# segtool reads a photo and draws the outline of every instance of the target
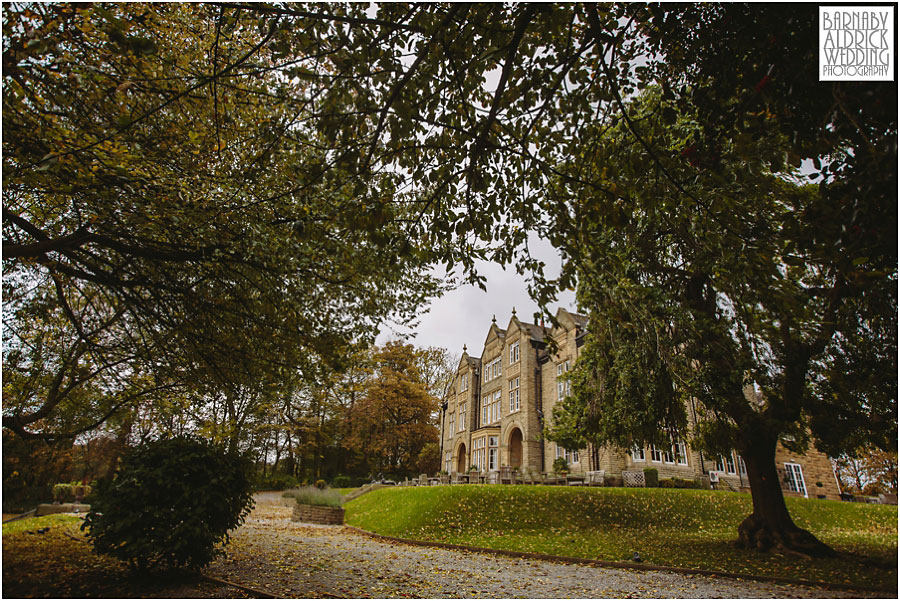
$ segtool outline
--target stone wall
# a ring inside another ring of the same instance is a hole
[[[292,521],[320,524],[335,524],[339,525],[343,524],[344,518],[344,509],[340,508],[323,506],[316,506],[297,503],[293,512]]]

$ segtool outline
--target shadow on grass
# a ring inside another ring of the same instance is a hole
[[[154,571],[141,574],[130,571],[126,564],[115,559],[93,553],[88,543],[66,536],[67,531],[75,532],[80,520],[58,521],[51,523],[50,530],[38,534],[37,529],[45,527],[43,518],[26,520],[13,532],[4,531],[2,542],[2,594],[4,598],[69,598],[76,597],[115,598],[153,597],[164,598],[182,598],[245,597],[242,591],[229,587],[223,587],[198,578],[194,573],[181,570]]]

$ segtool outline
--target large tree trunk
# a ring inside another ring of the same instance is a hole
[[[834,551],[809,532],[795,525],[787,510],[775,461],[776,438],[766,436],[757,430],[753,434],[752,441],[745,444],[741,450],[747,469],[753,503],[753,513],[739,525],[737,547],[762,550],[772,549],[808,557],[834,555]]]

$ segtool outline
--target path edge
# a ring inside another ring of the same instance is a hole
[[[774,576],[743,574],[704,569],[610,561],[527,552],[486,548],[467,545],[393,537],[372,532],[353,526],[345,524],[344,528],[367,537],[417,546],[451,549],[520,558],[544,560],[560,563],[575,563],[601,567],[625,569],[640,571],[661,571],[685,574],[691,574],[738,580],[748,580],[800,586],[813,588],[884,593],[897,593],[897,588],[869,586],[806,580]]]

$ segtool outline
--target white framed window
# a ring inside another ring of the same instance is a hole
[[[484,469],[485,439],[483,438],[476,439],[473,443],[473,452],[472,463],[476,466],[478,470],[483,471]]]
[[[448,438],[452,438],[453,435],[455,431],[455,414],[451,413],[449,416]]]
[[[663,459],[664,463],[669,464],[675,464],[675,456],[673,452],[674,447],[670,447],[663,451]]]
[[[490,367],[489,363],[484,366],[483,373],[483,383],[487,383],[489,379]]]
[[[564,378],[564,374],[569,371],[570,365],[570,360],[557,364],[557,399],[562,400],[567,396],[571,395],[571,381]]]
[[[650,445],[650,451],[651,461],[653,462],[662,463],[663,459],[662,455],[662,451],[655,445]]]
[[[519,388],[520,378],[509,379],[509,412],[512,413],[520,410],[520,392]]]
[[[486,382],[490,381],[502,375],[502,355],[489,362],[487,362],[484,371],[484,376],[483,381]]]
[[[717,471],[733,475],[736,474],[734,458],[733,453],[729,453],[726,455],[721,455],[717,458],[716,467]]]
[[[728,453],[725,457],[727,473],[732,474],[736,474],[735,462],[733,453]]]
[[[808,497],[807,489],[805,483],[801,466],[796,463],[784,463],[788,488],[794,492],[802,493],[804,497]]]
[[[467,391],[468,387],[468,373],[465,373],[460,376],[459,381],[459,392],[463,392]]]
[[[519,349],[519,343],[518,341],[511,344],[509,348],[509,364],[512,364],[518,362],[520,358]]]
[[[502,390],[498,390],[493,393],[493,397],[492,401],[490,405],[490,419],[489,423],[493,423],[499,420],[501,415],[501,410]]]
[[[488,470],[493,471],[497,470],[498,458],[498,437],[492,436],[488,438]]]
[[[452,454],[449,450],[445,454],[445,470],[448,474],[451,473],[452,461]]]
[[[673,448],[673,452],[675,456],[676,460],[679,465],[688,465],[687,455],[686,448],[684,441],[677,441]]]
[[[638,461],[643,462],[646,460],[645,455],[645,451],[643,447],[634,446],[631,453],[633,461]]]
[[[488,406],[489,396],[484,396],[482,400],[482,418],[481,425],[483,426],[489,423],[488,416]]]
[[[739,473],[742,475],[746,476],[747,474],[747,468],[745,463],[743,459],[739,454],[737,458],[738,460],[738,465]]]
[[[567,463],[571,464],[575,463],[579,463],[579,456],[578,451],[571,451],[562,447],[558,444],[556,447],[556,458],[566,458]]]
[[[458,431],[464,431],[466,428],[465,415],[466,417],[466,405],[467,404],[463,403],[459,405],[458,414],[459,416]]]

